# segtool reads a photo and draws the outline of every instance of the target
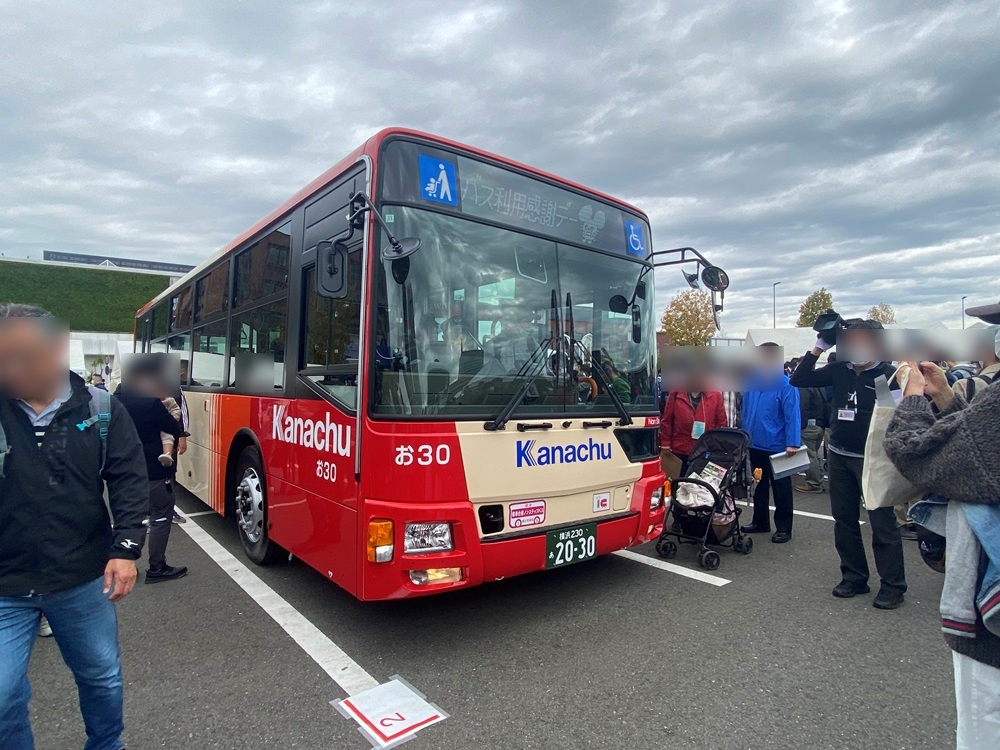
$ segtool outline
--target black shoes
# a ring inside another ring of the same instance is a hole
[[[792,536],[790,532],[782,531],[777,531],[771,538],[772,543],[781,544],[789,542],[791,540]]]
[[[870,587],[866,584],[859,584],[846,581],[841,581],[832,591],[833,596],[839,598],[851,598],[858,595],[870,593]]]
[[[745,525],[741,527],[741,531],[748,534],[761,533],[768,533],[772,530],[769,527],[756,525],[758,524],[750,523],[752,524]]]
[[[883,588],[877,594],[873,601],[873,606],[878,609],[887,610],[892,610],[900,607],[904,599],[904,595],[901,593],[889,591]]]
[[[174,580],[187,576],[188,570],[185,566],[176,566],[165,565],[155,570],[151,568],[147,569],[145,579],[145,584],[150,584]]]

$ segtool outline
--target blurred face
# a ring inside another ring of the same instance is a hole
[[[847,359],[857,365],[873,363],[879,360],[879,343],[877,335],[873,330],[865,329],[847,329],[838,339],[838,348]]]
[[[68,370],[68,336],[54,325],[54,321],[35,318],[13,318],[0,321],[0,386],[12,397],[24,399],[53,398],[55,391],[66,378]]]

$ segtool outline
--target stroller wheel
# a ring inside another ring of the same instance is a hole
[[[720,556],[714,550],[702,550],[699,554],[698,561],[700,566],[708,570],[716,570],[720,566],[721,560]]]
[[[655,549],[658,555],[664,558],[669,559],[675,557],[678,548],[675,542],[668,540],[661,540],[657,542]]]
[[[744,555],[750,554],[753,548],[753,541],[752,537],[747,536],[737,539],[734,545],[735,551],[736,551]]]

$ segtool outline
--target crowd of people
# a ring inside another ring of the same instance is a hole
[[[903,540],[918,540],[922,557],[945,576],[941,605],[942,628],[953,654],[958,725],[957,747],[981,750],[1000,748],[1000,449],[1000,385],[1000,304],[968,309],[968,313],[992,325],[979,336],[975,362],[953,367],[954,363],[881,361],[877,320],[849,319],[834,341],[850,357],[838,360],[831,338],[820,335],[811,351],[782,365],[777,343],[761,345],[762,366],[738,398],[734,424],[749,433],[751,462],[757,481],[751,522],[741,528],[744,533],[771,533],[769,502],[775,503],[773,543],[787,543],[792,537],[794,492],[821,494],[827,480],[834,526],[834,544],[840,560],[840,578],[831,595],[844,599],[870,593],[870,573],[861,530],[865,454],[876,401],[876,380],[884,376],[898,403],[885,434],[884,451],[897,470],[926,496],[914,506],[877,507],[867,511],[873,555],[880,585],[872,606],[887,611],[902,606],[907,588],[903,554]],[[674,476],[684,476],[687,454],[703,431],[728,425],[721,392],[704,392],[695,381],[690,392],[669,393],[662,409],[660,439],[665,471]],[[801,483],[793,487],[791,477],[775,478],[770,457],[778,454],[795,455],[805,446],[810,460]]]
[[[115,603],[130,593],[138,579],[136,562],[148,542],[147,584],[176,580],[188,569],[168,564],[166,554],[174,510],[173,485],[176,457],[186,451],[187,413],[183,393],[167,375],[162,357],[138,358],[112,399],[99,375],[88,383],[65,368],[68,331],[48,312],[28,305],[0,304],[0,748],[26,750],[34,747],[28,712],[28,664],[35,637],[53,634],[77,683],[89,750],[120,750],[123,727],[122,686]],[[942,628],[953,653],[959,748],[1000,748],[1000,450],[1000,325],[983,338],[975,365],[951,383],[946,371],[933,362],[883,363],[877,355],[877,322],[849,320],[836,341],[850,357],[838,360],[824,336],[798,360],[784,364],[776,343],[761,346],[763,366],[740,397],[735,422],[750,435],[750,460],[758,481],[746,533],[772,533],[770,502],[774,502],[772,543],[792,541],[794,492],[821,493],[827,480],[841,577],[831,593],[841,599],[869,593],[870,573],[860,527],[866,443],[876,402],[875,380],[883,377],[901,394],[885,434],[885,453],[899,472],[926,495],[911,508],[878,507],[867,512],[880,588],[872,603],[877,609],[897,609],[907,592],[902,545],[907,523],[916,527],[922,557],[945,574],[941,604]],[[688,390],[669,393],[663,402],[660,430],[661,448],[674,476],[684,476],[688,455],[702,434],[730,424],[723,394],[694,381]],[[776,454],[796,455],[804,445],[810,457],[802,485],[774,473],[771,458]],[[991,324],[1000,324],[1000,304],[969,310]],[[616,389],[620,373],[610,366],[606,377]]]

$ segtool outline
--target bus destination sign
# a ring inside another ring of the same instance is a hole
[[[396,168],[387,171],[383,187],[383,201],[401,200],[425,202],[466,215],[549,236],[555,239],[640,258],[647,258],[649,231],[645,221],[612,205],[519,173],[470,158],[407,142],[393,141],[387,147],[387,156]]]

